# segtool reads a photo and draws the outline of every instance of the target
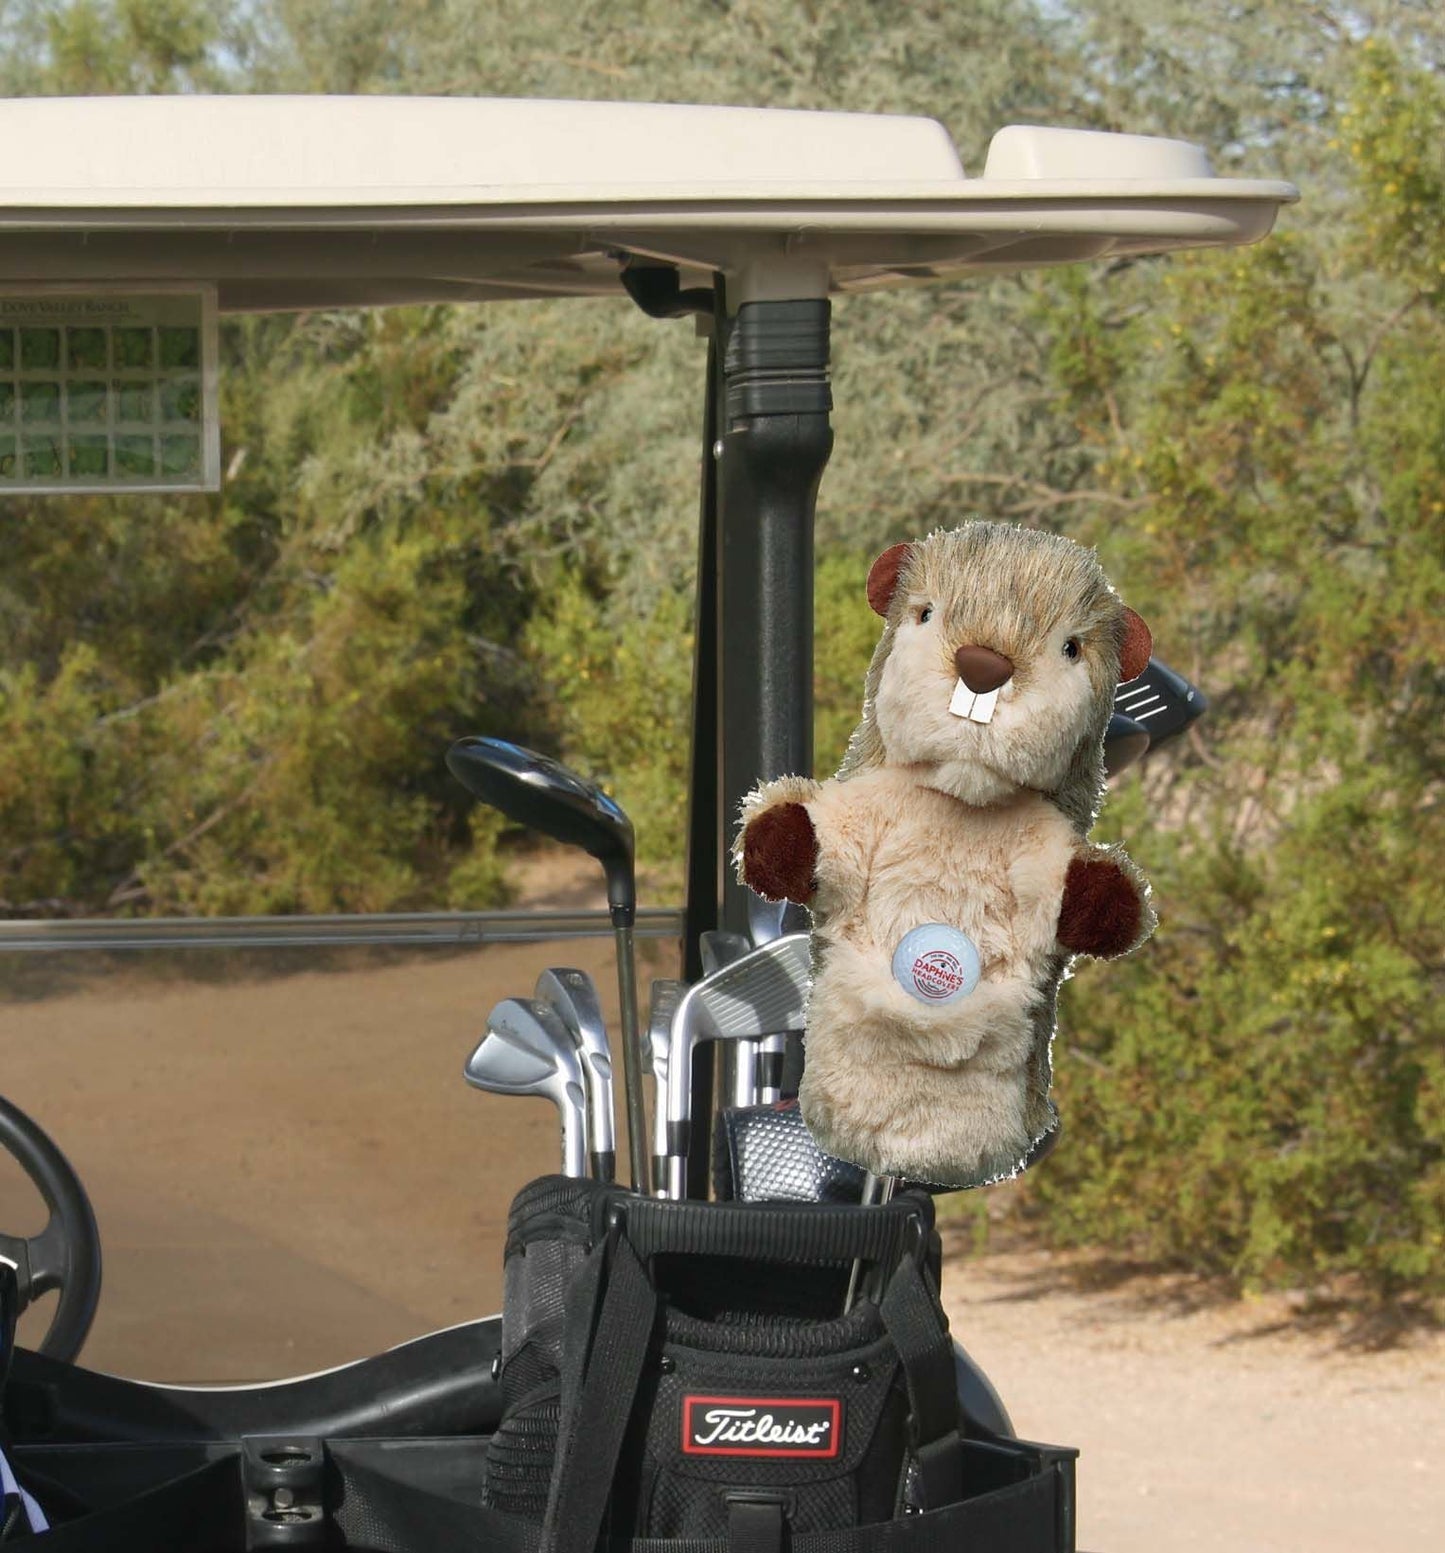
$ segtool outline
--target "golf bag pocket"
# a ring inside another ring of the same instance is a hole
[[[509,1408],[487,1446],[484,1504],[506,1514],[540,1522],[545,1514],[557,1445],[561,1411],[559,1388],[555,1384],[542,1386]]]
[[[530,1183],[517,1195],[510,1210],[505,1247],[500,1381],[508,1413],[540,1387],[555,1383],[560,1373],[567,1290],[592,1249],[593,1184],[561,1176],[547,1176]]]
[[[841,1529],[891,1518],[897,1505],[901,1469],[907,1446],[908,1401],[896,1351],[873,1305],[862,1304],[840,1320],[775,1327],[703,1322],[672,1312],[665,1313],[658,1352],[639,1389],[646,1427],[638,1429],[640,1452],[636,1471],[637,1525],[652,1537],[725,1537],[740,1505],[774,1506],[777,1519],[795,1533]]]
[[[589,1183],[552,1175],[529,1183],[512,1202],[505,1249],[502,1332],[497,1374],[503,1398],[503,1417],[488,1445],[483,1503],[500,1511],[540,1522],[546,1509],[561,1416],[560,1383],[567,1291],[592,1250],[593,1189]]]
[[[523,1189],[509,1219],[500,1379],[506,1411],[488,1449],[483,1505],[535,1527],[540,1549],[589,1553],[603,1532],[615,1543],[638,1538],[734,1540],[844,1531],[964,1498],[964,1457],[947,1324],[936,1295],[937,1251],[930,1198],[907,1192],[887,1205],[697,1203],[646,1199],[599,1183],[549,1176]],[[883,1291],[842,1311],[850,1270],[856,1259],[876,1270],[867,1287]]]

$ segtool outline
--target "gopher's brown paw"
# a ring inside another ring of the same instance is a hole
[[[1146,909],[1138,884],[1119,863],[1108,857],[1074,857],[1067,871],[1057,933],[1058,943],[1068,951],[1103,958],[1120,956],[1140,942]]]
[[[743,882],[762,898],[773,901],[789,900],[803,905],[810,902],[815,892],[818,849],[814,826],[803,804],[791,801],[769,807],[746,824],[741,841],[742,862],[741,875]]]

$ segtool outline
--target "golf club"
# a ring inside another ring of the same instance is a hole
[[[739,1040],[734,1051],[724,1049],[718,1093],[730,1094],[732,1106],[741,1108],[754,1105],[758,1102],[757,1061],[760,1042]],[[699,945],[700,958],[705,976],[712,975],[751,951],[753,945],[746,935],[722,930],[711,930],[700,934]]]
[[[798,910],[786,901],[768,901],[750,892],[748,903],[748,933],[753,945],[760,945],[782,935],[789,928],[785,918],[790,912]]]
[[[473,737],[460,740],[448,751],[447,764],[453,775],[477,798],[502,811],[509,819],[570,845],[581,846],[603,865],[616,943],[631,1177],[634,1189],[647,1193],[650,1184],[645,1103],[642,1088],[644,1063],[638,1017],[634,935],[636,900],[634,838],[631,822],[618,804],[600,789],[552,759],[499,739]]]
[[[699,951],[704,975],[709,976],[748,953],[754,947],[746,935],[719,929],[702,932],[699,939]]]
[[[757,1104],[768,1105],[775,1103],[783,1097],[783,1075],[787,1052],[788,1032],[782,1032],[763,1038],[757,1045],[754,1066],[754,1078]]]
[[[730,1080],[721,1086],[724,1093],[731,1093],[733,1106],[739,1108],[775,1103],[782,1095],[783,1072],[787,1049],[788,1032],[779,1032],[754,1041],[738,1041],[735,1054],[725,1054],[724,1069],[731,1069]],[[753,945],[744,935],[711,929],[700,936],[700,954],[705,974],[711,974],[750,951]],[[770,942],[781,935],[781,911],[770,917],[760,914],[756,925],[763,929],[765,935],[758,943]]]
[[[1157,658],[1150,658],[1142,674],[1117,687],[1104,745],[1106,773],[1115,776],[1154,748],[1181,733],[1208,709],[1204,694]]]
[[[667,1145],[666,1106],[666,1089],[672,1027],[676,1010],[686,989],[686,983],[673,979],[655,979],[650,986],[649,1044],[652,1072],[654,1079],[653,1158],[653,1181],[659,1183],[665,1180]]]
[[[748,925],[753,944],[761,946],[786,933],[808,930],[810,918],[807,908],[786,901],[770,902],[751,894],[748,905]],[[788,1060],[789,1044],[793,1032],[767,1036],[758,1043],[755,1062],[756,1104],[774,1104],[783,1097],[784,1076]]]
[[[747,1041],[802,1027],[810,976],[809,936],[799,933],[784,936],[754,950],[689,988],[680,1001],[673,1021],[666,1086],[667,1169],[664,1195],[679,1201],[686,1196],[688,1151],[690,1144],[692,1051],[703,1041]]]
[[[562,1172],[577,1179],[586,1176],[588,1146],[586,1100],[582,1059],[562,1019],[546,1004],[530,999],[507,999],[497,1005],[488,1017],[486,1034],[467,1061],[464,1071],[468,1083],[489,1093],[512,1095],[542,1095],[559,1109],[562,1129]]]
[[[1104,763],[1106,777],[1113,777],[1135,764],[1150,749],[1150,738],[1147,730],[1129,718],[1116,711],[1109,718],[1104,741]]]
[[[888,1204],[896,1193],[899,1177],[892,1175],[878,1175],[866,1172],[860,1194],[860,1205],[867,1206]],[[864,1264],[862,1258],[857,1258],[852,1264],[842,1312],[845,1316],[851,1311],[860,1293],[865,1292],[876,1301],[879,1292],[875,1289],[862,1290]]]
[[[588,1107],[588,1129],[591,1172],[595,1180],[610,1182],[615,1178],[615,1131],[612,1063],[605,1022],[593,978],[579,969],[558,967],[545,970],[538,978],[534,996],[559,1014],[582,1058]]]
[[[1207,711],[1208,703],[1204,695],[1181,675],[1156,658],[1150,658],[1141,675],[1117,687],[1114,709],[1146,729],[1153,747],[1180,733]]]

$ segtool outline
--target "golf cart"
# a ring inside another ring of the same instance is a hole
[[[800,927],[738,886],[725,863],[739,798],[761,778],[811,770],[812,530],[815,494],[830,452],[830,296],[1033,266],[1259,240],[1294,191],[1284,183],[1214,178],[1202,151],[1174,140],[1013,126],[995,136],[980,177],[966,178],[947,133],[933,121],[882,116],[620,104],[404,99],[171,98],[0,102],[0,303],[0,333],[24,316],[113,333],[106,360],[116,366],[120,331],[151,331],[152,367],[200,390],[192,424],[119,425],[112,410],[86,431],[62,414],[42,442],[19,419],[0,427],[0,490],[215,489],[220,479],[212,338],[216,314],[573,296],[612,298],[661,319],[688,318],[707,342],[683,984],[653,1002],[647,1051],[629,947],[634,910],[630,826],[608,799],[563,769],[495,741],[462,741],[451,767],[477,796],[599,857],[617,933],[634,1228],[663,1213],[664,1198],[726,1196],[744,1211],[819,1221],[861,1182],[807,1159],[807,1186],[789,1192],[715,1180],[711,1118],[796,1089]],[[0,1236],[19,1302],[58,1288],[56,1316],[39,1352],[15,1351],[3,1379],[8,1458],[53,1525],[42,1547],[170,1550],[280,1547],[433,1548],[481,1541],[476,1512],[487,1444],[502,1415],[500,1317],[476,1319],[336,1370],[264,1385],[215,1388],[157,1385],[91,1372],[76,1364],[100,1290],[100,1243],[85,1192],[59,1149],[29,1117],[0,1100],[0,1140],[34,1179],[52,1214],[39,1237]],[[960,1348],[952,1380],[970,1451],[974,1547],[1073,1548],[1072,1451],[1016,1441],[1003,1405]],[[1116,767],[1198,715],[1203,699],[1161,664],[1121,699],[1110,741]],[[703,1007],[717,977],[758,1020],[729,1031],[715,1008],[695,1049],[729,1054],[718,1066],[668,1042],[683,1007]],[[532,1054],[554,1024],[519,999],[490,1023],[510,1052]],[[592,1110],[591,1148],[572,1140],[567,1174],[610,1170],[602,1110]],[[641,1079],[667,1062],[663,1125],[648,1123]],[[493,1089],[509,1082],[482,1044],[467,1076]],[[840,1298],[852,1268],[834,1258]],[[580,1065],[561,1088],[587,1089]]]

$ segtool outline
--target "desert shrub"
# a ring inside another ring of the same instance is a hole
[[[1442,187],[1405,167],[1445,130],[1445,96],[1437,81],[1364,49],[1337,144],[1358,169],[1363,190],[1339,243],[1299,234],[1238,255],[1198,256],[1172,266],[1146,312],[1076,281],[1053,317],[1057,369],[1106,492],[1132,512],[1128,524],[1092,523],[1115,576],[1154,625],[1160,653],[1206,685],[1214,707],[1186,748],[1161,757],[1111,799],[1103,820],[1153,875],[1162,923],[1154,942],[1121,966],[1086,968],[1066,990],[1057,1066],[1068,1144],[1026,1181],[1027,1210],[1056,1238],[1112,1244],[1226,1274],[1245,1285],[1334,1285],[1365,1305],[1438,1307],[1445,1298],[1445,1023],[1440,1015],[1445,932],[1436,859],[1445,843],[1441,795],[1445,578],[1445,320],[1437,277],[1445,271],[1439,219],[1424,223],[1415,207]],[[1368,261],[1371,304],[1341,308],[1338,291]]]
[[[640,861],[677,887],[685,848],[692,678],[691,586],[659,588],[640,609],[611,608],[574,573],[563,572],[545,593],[546,602],[528,624],[525,647],[538,679],[556,710],[562,755],[615,795],[633,821]]]

